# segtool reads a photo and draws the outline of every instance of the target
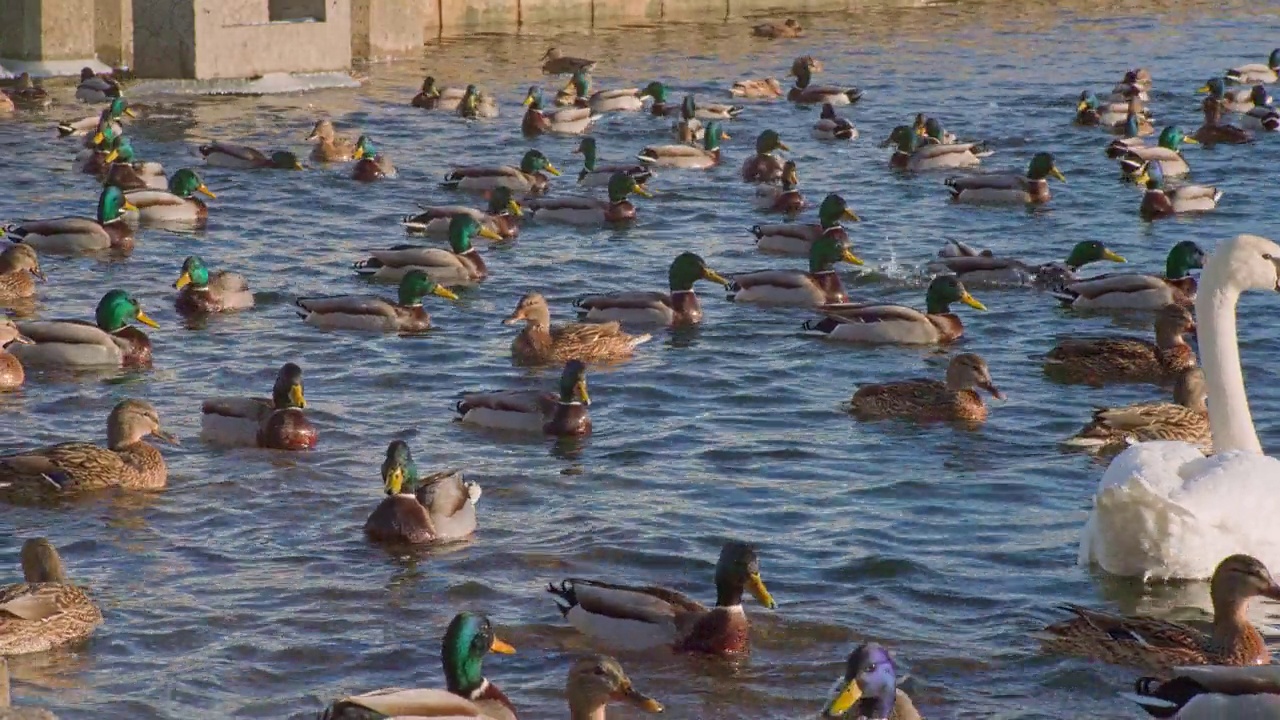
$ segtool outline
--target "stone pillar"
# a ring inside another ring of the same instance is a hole
[[[429,5],[423,0],[351,0],[351,39],[353,56],[365,59],[378,59],[421,54],[424,41],[424,28],[429,20],[433,26],[438,20],[438,9],[434,1]]]
[[[485,31],[504,32],[515,32],[519,25],[520,11],[520,0],[440,0],[441,34],[445,36],[456,36]]]
[[[100,60],[114,67],[133,67],[133,0],[95,0],[95,40],[96,54]]]
[[[0,0],[0,56],[25,61],[51,61],[92,59],[95,54],[94,28],[95,24],[94,0]]]

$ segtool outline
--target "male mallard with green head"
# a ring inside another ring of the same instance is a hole
[[[1196,139],[1185,136],[1179,126],[1167,126],[1161,132],[1156,146],[1128,145],[1115,156],[1119,158],[1123,178],[1136,181],[1148,165],[1153,164],[1159,166],[1164,176],[1171,178],[1177,177],[1190,173],[1190,168],[1181,154],[1182,144],[1198,144]]]
[[[564,363],[574,359],[594,363],[614,362],[629,359],[637,346],[651,339],[649,334],[631,335],[622,331],[619,322],[591,323],[574,323],[552,326],[549,309],[545,299],[540,293],[529,293],[521,298],[516,309],[503,323],[511,326],[523,321],[525,326],[511,343],[512,360],[521,365],[540,365]]]
[[[416,544],[465,538],[473,533],[476,527],[476,504],[482,491],[477,484],[464,482],[460,470],[448,470],[421,477],[408,445],[402,439],[389,443],[381,471],[386,496],[365,522],[364,532],[372,541],[403,544]]]
[[[583,155],[583,167],[578,176],[578,184],[589,187],[608,186],[614,174],[623,173],[634,178],[637,183],[642,185],[648,182],[652,176],[652,172],[649,167],[639,164],[626,165],[622,164],[598,165],[597,140],[593,137],[584,137],[575,152]]]
[[[488,276],[487,265],[472,244],[472,239],[477,235],[493,240],[501,240],[502,236],[485,227],[472,216],[466,213],[453,215],[449,221],[449,250],[409,245],[399,245],[389,249],[371,251],[370,258],[356,262],[354,268],[357,274],[383,281],[400,282],[409,271],[419,270],[435,282],[448,285],[472,285]]]
[[[4,234],[14,241],[30,245],[41,253],[62,254],[66,255],[106,250],[128,252],[132,250],[134,243],[133,231],[124,220],[124,211],[136,209],[126,198],[121,189],[113,185],[103,187],[98,201],[96,217],[92,219],[77,217],[30,221],[4,227]]]
[[[1193,212],[1207,212],[1215,209],[1224,193],[1215,186],[1183,185],[1171,189],[1165,185],[1163,172],[1159,163],[1148,163],[1137,180],[1147,186],[1139,206],[1139,213],[1143,219],[1148,221]]]
[[[707,169],[718,165],[721,160],[721,142],[731,136],[724,133],[718,121],[712,121],[706,125],[702,149],[682,144],[674,145],[646,146],[636,157],[646,165],[692,169]]]
[[[151,327],[160,327],[141,310],[140,303],[125,291],[117,289],[108,292],[100,300],[95,310],[95,325],[74,319],[25,321],[17,323],[20,331],[34,343],[17,347],[15,352],[27,367],[60,368],[64,369],[150,366],[152,359],[152,347],[149,337],[130,323],[136,321]]]
[[[515,648],[498,638],[488,617],[479,613],[463,612],[454,617],[447,629],[442,642],[441,655],[448,693],[436,690],[388,688],[337,700],[321,713],[320,720],[371,720],[375,718],[482,718],[486,720],[516,720],[516,711],[507,696],[483,674],[483,658],[489,653],[514,654]]]
[[[1047,178],[1052,177],[1066,183],[1066,178],[1056,166],[1053,154],[1042,152],[1033,156],[1025,176],[1013,173],[977,175],[949,178],[944,182],[950,189],[953,202],[972,204],[1042,204],[1049,201],[1051,197]]]
[[[770,270],[734,275],[728,290],[728,299],[734,302],[744,302],[778,306],[816,307],[832,303],[843,303],[848,299],[834,265],[839,261],[861,266],[864,262],[853,254],[846,241],[832,234],[823,234],[810,244],[809,271],[791,270]]]
[[[830,86],[817,86],[811,85],[812,71],[809,66],[803,64],[794,65],[791,72],[796,78],[794,85],[788,92],[788,100],[794,103],[802,105],[821,104],[830,104],[834,106],[848,105],[859,101],[863,95],[862,91],[857,88],[845,88]]]
[[[1207,258],[1203,250],[1192,240],[1176,243],[1167,256],[1165,275],[1130,273],[1109,273],[1064,284],[1053,294],[1064,304],[1080,309],[1144,309],[1157,310],[1167,305],[1174,304],[1189,308],[1193,306],[1197,285],[1196,279],[1189,274],[1191,270],[1202,269]]]
[[[195,223],[203,223],[207,220],[208,208],[204,202],[194,197],[194,193],[200,193],[212,198],[217,198],[193,169],[183,168],[174,173],[170,179],[167,191],[143,189],[126,192],[125,197],[128,203],[136,207],[141,222],[162,224],[174,222]]]
[[[834,695],[823,709],[822,718],[829,719],[848,717],[852,720],[870,719],[897,720],[922,720],[909,696],[897,686],[897,673],[896,664],[887,649],[877,643],[865,643],[855,648],[847,658],[843,676],[837,683]]]
[[[627,197],[633,193],[650,199],[652,195],[644,185],[638,182],[634,176],[618,171],[610,178],[607,200],[578,197],[542,198],[531,200],[529,206],[532,216],[539,221],[555,221],[581,225],[594,225],[625,222],[636,219],[637,210]]]
[[[1195,331],[1195,323],[1188,309],[1178,305],[1169,305],[1157,311],[1155,321],[1155,342],[1136,337],[1126,336],[1093,338],[1075,337],[1062,340],[1045,356],[1044,367],[1045,374],[1059,382],[1100,386],[1112,382],[1140,382],[1167,383],[1197,364],[1195,354],[1183,335]]]
[[[86,639],[103,620],[100,610],[84,590],[70,583],[57,550],[45,538],[32,538],[23,543],[21,555],[24,582],[0,587],[0,657],[46,651]],[[0,704],[0,716],[7,716],[7,677],[4,677],[4,702]]]
[[[756,154],[744,162],[741,173],[744,182],[755,183],[774,183],[781,180],[784,162],[772,152],[776,150],[790,150],[789,146],[782,142],[777,132],[772,130],[765,130],[758,137],[756,143]]]
[[[841,223],[844,218],[858,223],[860,219],[848,205],[842,196],[832,193],[825,197],[818,209],[818,224],[806,223],[791,223],[753,226],[750,231],[757,239],[757,247],[760,251],[803,257],[809,256],[814,241],[823,236],[829,236],[841,242],[848,242],[849,238]]]
[[[894,146],[894,151],[889,160],[890,168],[912,171],[945,170],[976,167],[981,164],[982,159],[994,153],[982,143],[924,143],[917,132],[909,126],[901,125],[894,128],[889,137],[881,146]]]
[[[503,186],[488,192],[488,201],[485,211],[461,205],[431,206],[420,206],[422,211],[416,215],[403,217],[402,223],[407,232],[435,236],[448,237],[453,216],[461,214],[469,215],[491,234],[483,236],[491,239],[495,236],[500,240],[516,238],[520,231],[519,220],[523,215],[523,208],[512,196],[511,191]]]
[[[448,111],[456,111],[465,93],[465,89],[456,87],[439,87],[434,76],[426,76],[419,92],[411,100],[411,106],[427,109],[436,109]]]
[[[1280,48],[1275,48],[1270,54],[1265,64],[1255,63],[1243,65],[1229,70],[1225,73],[1225,79],[1235,84],[1274,83],[1280,78]]]
[[[456,109],[456,113],[461,117],[468,119],[491,119],[499,116],[499,111],[495,100],[490,96],[479,91],[476,85],[470,83],[465,89]]]
[[[628,88],[592,91],[590,76],[584,71],[576,71],[566,86],[558,95],[556,103],[562,105],[569,104],[579,107],[588,108],[594,113],[626,111],[641,111],[644,107],[644,98],[653,96],[661,90],[661,83],[651,82],[644,88]]]
[[[238,169],[271,169],[300,170],[305,169],[295,153],[284,151],[274,151],[269,155],[257,149],[241,145],[216,141],[209,144],[200,146],[198,150],[205,159],[207,165],[213,167],[222,167]]]
[[[998,257],[988,251],[977,254],[962,254],[943,256],[929,263],[928,268],[930,272],[950,272],[967,285],[1033,285],[1039,288],[1058,290],[1077,280],[1077,272],[1086,264],[1105,260],[1122,264],[1126,260],[1099,241],[1082,241],[1076,244],[1063,262],[1032,265],[1018,259]]]
[[[358,140],[353,157],[356,161],[352,174],[352,178],[359,181],[368,182],[396,176],[397,172],[389,158],[378,149],[367,135],[361,135]]]
[[[202,437],[213,443],[226,446],[257,447],[280,450],[301,450],[314,448],[318,439],[318,431],[302,411],[306,406],[300,366],[290,362],[282,366],[274,383],[271,398],[220,397],[207,399],[202,403]]]
[[[749,645],[749,623],[742,604],[744,594],[748,591],[766,608],[773,609],[777,606],[761,578],[756,550],[748,543],[732,541],[724,544],[715,571],[716,603],[711,609],[680,592],[657,586],[630,586],[589,579],[569,578],[546,588],[556,599],[556,605],[569,623],[589,637],[622,650],[642,650],[665,647],[681,652],[724,655],[748,651]]]
[[[849,405],[849,412],[859,419],[872,420],[891,418],[908,419],[925,422],[934,421],[955,421],[984,422],[987,417],[987,408],[975,388],[984,389],[997,399],[1003,399],[1005,395],[994,385],[986,361],[974,353],[961,353],[950,360],[944,381],[932,379],[918,379],[861,385],[853,395]]]
[[[703,258],[692,252],[684,252],[675,258],[669,269],[669,292],[625,292],[584,296],[574,301],[581,318],[594,322],[617,322],[641,324],[654,324],[667,326],[696,324],[702,320],[702,308],[693,287],[697,281],[705,280],[728,286],[728,281],[707,266]]]
[[[123,97],[117,97],[112,99],[108,107],[97,113],[78,120],[58,124],[57,129],[60,137],[86,137],[85,147],[93,147],[92,136],[101,131],[101,128],[109,126],[115,135],[123,135],[123,127],[120,122],[122,116],[136,117],[135,113],[128,106],[127,100]]]
[[[569,107],[552,110],[544,110],[542,90],[536,86],[530,86],[524,102],[526,110],[521,123],[522,134],[529,138],[546,133],[569,135],[581,134],[589,130],[602,115],[594,112],[589,108]]]
[[[584,435],[591,432],[592,424],[588,412],[590,401],[586,379],[586,364],[574,358],[566,363],[560,377],[558,394],[539,391],[506,391],[466,393],[454,408],[460,422],[496,429],[543,433],[550,436],[565,437]]]
[[[523,156],[519,167],[507,166],[468,166],[455,168],[448,173],[443,184],[444,188],[476,192],[484,192],[491,191],[499,187],[505,187],[514,193],[524,195],[536,195],[546,193],[548,186],[548,178],[543,174],[544,170],[554,176],[561,174],[543,153],[537,150],[529,150]]]
[[[429,315],[423,307],[422,300],[428,293],[450,300],[458,300],[454,293],[433,281],[422,270],[410,270],[401,279],[397,302],[374,296],[342,295],[298,298],[295,303],[304,322],[319,328],[382,332],[416,333],[424,332],[432,327]]]
[[[824,318],[805,322],[803,329],[823,334],[827,339],[874,344],[928,345],[950,343],[963,335],[963,326],[959,317],[951,311],[951,305],[958,302],[978,310],[986,311],[985,306],[971,295],[960,281],[952,275],[934,277],[926,292],[926,310],[922,312],[907,306],[895,304],[831,303],[820,308]]]
[[[17,243],[8,245],[0,254],[0,301],[11,301],[34,297],[36,293],[36,280],[44,282],[46,278],[40,267],[38,256],[34,248],[28,244]]]
[[[1210,582],[1210,594],[1214,609],[1212,630],[1209,634],[1186,625],[1151,617],[1125,616],[1071,604],[1061,606],[1076,617],[1049,626],[1038,636],[1045,650],[1054,653],[1085,657],[1113,664],[1162,671],[1178,666],[1206,664],[1217,665],[1253,665],[1270,663],[1271,657],[1262,636],[1248,621],[1246,611],[1250,599],[1260,596],[1280,601],[1280,588],[1264,564],[1249,555],[1237,554],[1226,558],[1216,567]]]
[[[171,444],[178,444],[177,438],[162,430],[157,412],[149,402],[127,398],[115,405],[107,420],[107,448],[84,442],[69,442],[0,456],[0,498],[22,501],[47,500],[80,493],[119,487],[131,490],[155,490],[163,488],[167,481],[167,468],[163,457],[157,449],[143,440],[150,436]]]
[[[184,315],[237,311],[252,308],[255,303],[253,294],[250,290],[246,279],[241,275],[228,271],[210,272],[199,256],[189,256],[184,261],[179,278],[172,284],[179,292],[175,299],[175,308]]]

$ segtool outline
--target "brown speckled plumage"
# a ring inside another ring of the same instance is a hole
[[[25,244],[13,244],[0,253],[0,300],[13,300],[33,297],[36,292],[36,279],[44,279],[35,249]]]
[[[861,419],[908,418],[923,421],[948,421],[953,420],[981,422],[987,418],[987,407],[973,387],[985,388],[997,398],[1004,397],[992,382],[986,362],[975,354],[965,353],[953,357],[948,368],[946,382],[929,379],[917,379],[880,384],[864,385],[855,392],[850,403],[850,412]]]
[[[511,348],[513,360],[522,365],[562,364],[574,359],[596,363],[623,360],[631,357],[636,346],[650,339],[651,335],[631,335],[623,332],[618,322],[596,323],[574,323],[552,326],[550,322],[550,312],[545,299],[539,293],[530,293],[522,297],[512,315],[505,320],[504,324],[515,324],[523,320],[526,324],[513,341]]]
[[[41,537],[25,542],[21,554],[25,581],[0,588],[0,655],[15,655],[45,651],[86,638],[102,621],[102,615],[92,600],[82,589],[68,583],[56,549]]]
[[[1111,382],[1144,382],[1163,383],[1171,381],[1188,369],[1197,366],[1194,352],[1182,335],[1195,330],[1195,323],[1187,309],[1171,304],[1156,313],[1156,342],[1134,337],[1088,338],[1071,338],[1063,340],[1047,354],[1044,367],[1046,374],[1059,382],[1088,384],[1098,386]]]

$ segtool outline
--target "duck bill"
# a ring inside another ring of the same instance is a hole
[[[628,685],[615,694],[614,700],[627,702],[649,713],[662,713],[664,709],[663,705],[656,700],[634,689],[634,687]]]
[[[1077,104],[1077,111],[1082,112],[1086,110],[1090,107],[1088,102],[1082,101]]]
[[[1050,170],[1050,174],[1055,178],[1064,183],[1068,182],[1065,176],[1057,167],[1052,167]]]
[[[720,134],[720,139],[725,140],[732,139],[732,136],[730,135],[726,132],[722,130]]]
[[[989,392],[995,399],[1004,400],[1005,396],[1003,392],[998,389],[999,388],[989,381],[979,382],[978,384],[981,388]]]
[[[113,149],[104,157],[104,163],[109,164],[115,161],[119,155],[118,151]]]
[[[1207,85],[1203,85],[1196,90],[1197,93],[1206,93],[1206,94],[1211,92],[1211,88]]]
[[[41,282],[47,282],[47,276],[38,268],[33,268],[29,270],[31,275]]]
[[[183,272],[177,280],[173,284],[174,289],[181,289],[188,285],[192,282],[191,275],[187,272]]]
[[[1118,263],[1127,263],[1126,259],[1122,256],[1108,249],[1103,251],[1102,257],[1106,260]],[[1147,180],[1144,175],[1143,181]]]
[[[707,268],[703,276],[706,280],[717,283],[724,286],[728,286],[730,283],[727,279],[714,271]]]
[[[151,433],[152,436],[166,443],[174,445],[181,445],[180,440],[174,435],[158,428],[156,428]]]
[[[758,572],[750,575],[748,579],[747,588],[762,606],[768,609],[772,609],[776,608],[776,603],[767,589],[763,580]]]
[[[1181,141],[1186,144],[1191,144],[1193,145],[1200,144],[1198,140],[1192,137],[1188,136],[1184,136]]]
[[[827,705],[823,712],[823,718],[835,718],[842,717],[862,699],[862,692],[855,679],[848,681],[844,687]]]
[[[365,152],[362,146],[358,146],[355,150],[353,154],[353,159],[358,160],[365,158]]]
[[[1280,585],[1275,584],[1274,583],[1269,587],[1260,594],[1267,598],[1280,600]]]
[[[520,204],[512,198],[507,204],[507,210],[514,216],[519,217],[523,217],[523,210]]]
[[[632,192],[634,192],[639,195],[646,198],[652,198],[653,194],[642,184],[637,184]]]
[[[506,642],[495,636],[492,641],[490,648],[491,652],[510,655],[516,653],[516,648]]]
[[[93,135],[92,141],[94,145],[99,145],[103,143],[105,139],[105,135],[102,131],[98,131]]]
[[[305,408],[306,404],[302,384],[294,384],[289,391],[289,398],[291,403],[298,408]]]
[[[404,471],[402,467],[396,467],[388,472],[384,480],[384,488],[387,495],[395,495],[400,493],[403,487]]]
[[[455,301],[459,298],[456,294],[447,288],[437,285],[432,291],[434,295],[450,300]]]
[[[860,222],[860,218],[853,210],[846,208],[843,213],[843,217],[851,221],[856,222]]]
[[[137,206],[136,206],[127,200],[126,199],[122,208],[122,209],[126,211],[136,211],[138,210]]]
[[[148,326],[155,328],[159,328],[161,326],[148,316],[140,308],[136,316],[136,320]]]
[[[842,253],[842,260],[851,264],[861,266],[865,264],[862,260],[855,255],[848,249],[844,249]]]
[[[786,144],[781,141],[777,142],[777,149],[778,149],[790,152],[790,148]]]
[[[590,405],[591,401],[589,396],[587,383],[584,377],[575,384],[575,393],[580,400],[585,405]]]
[[[132,109],[128,108],[123,109],[123,114],[131,118],[136,118],[137,116]]]
[[[527,95],[522,104],[525,108],[533,104],[533,98],[531,95]]]
[[[491,240],[499,241],[503,240],[502,236],[490,228],[483,226],[482,225],[478,232],[481,237]]]
[[[987,309],[983,304],[966,291],[960,298],[960,302],[974,309],[982,311],[986,311]]]
[[[546,165],[546,170],[554,176],[560,176],[562,173],[549,162]]]
[[[301,170],[305,169],[305,166],[299,161],[295,161],[292,169],[297,170]]]
[[[206,185],[202,184],[195,190],[200,193],[205,195],[210,198],[217,198],[216,194],[211,191]]]

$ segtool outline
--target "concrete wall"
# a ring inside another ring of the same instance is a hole
[[[421,0],[351,0],[351,49],[353,56],[368,59],[414,55],[419,53],[426,37],[433,37],[437,35],[439,9],[435,2],[428,3]],[[429,35],[423,33],[429,24],[432,29]]]
[[[95,57],[95,13],[94,0],[0,0],[0,57],[34,61],[80,60]]]
[[[132,66],[133,60],[133,0],[95,0],[94,44],[98,58],[105,63],[115,67]]]

